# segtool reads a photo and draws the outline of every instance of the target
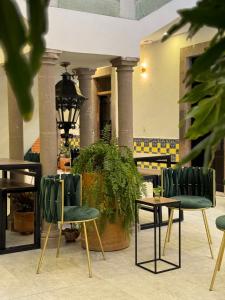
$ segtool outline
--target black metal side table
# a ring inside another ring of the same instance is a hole
[[[136,265],[146,270],[155,274],[161,273],[181,268],[181,215],[180,202],[181,201],[169,198],[161,197],[160,200],[156,200],[153,198],[148,198],[140,199],[135,201],[135,265]],[[157,222],[162,206],[173,207],[175,206],[179,208],[179,242],[178,253],[178,264],[174,263],[162,258],[161,249],[161,223]],[[137,227],[138,223],[137,220],[138,206],[139,204],[151,207],[154,215],[154,258],[150,260],[138,262],[138,255]],[[163,262],[171,266],[169,268],[161,270],[157,270],[157,262],[159,261]],[[150,269],[143,265],[149,263],[154,263],[154,270]],[[157,227],[158,229],[158,243],[157,242]]]

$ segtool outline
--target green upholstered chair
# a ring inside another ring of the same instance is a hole
[[[163,196],[166,197],[177,199],[181,201],[181,210],[186,211],[201,211],[206,231],[210,252],[213,259],[212,245],[212,241],[208,224],[206,214],[206,209],[210,208],[215,206],[215,170],[211,169],[207,169],[205,173],[203,168],[197,167],[186,167],[177,169],[167,168],[162,170],[162,182]],[[165,251],[166,245],[170,240],[171,232],[173,221],[173,217],[174,211],[178,207],[172,207],[170,212],[170,216],[165,239],[164,244],[163,253],[165,256]]]
[[[59,257],[60,242],[61,244],[62,229],[63,225],[67,223],[72,224],[70,223],[82,224],[84,233],[88,263],[89,277],[92,277],[92,273],[87,234],[86,224],[92,222],[95,228],[101,249],[103,257],[105,260],[102,244],[96,223],[96,220],[99,216],[99,212],[96,208],[84,207],[81,206],[82,202],[82,175],[65,174],[53,176],[45,176],[41,178],[40,195],[40,202],[43,220],[49,224],[43,248],[40,257],[37,269],[37,273],[39,273],[43,259],[51,229],[52,224],[58,224],[59,228],[59,234],[57,252],[55,257]]]
[[[221,266],[223,258],[225,247],[225,215],[222,215],[216,219],[216,227],[223,232],[223,235],[219,251],[217,259],[214,270],[210,286],[210,289],[212,292],[214,284],[217,272],[218,271],[220,271]]]

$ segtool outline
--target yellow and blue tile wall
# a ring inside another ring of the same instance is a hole
[[[134,153],[139,153],[160,154],[171,154],[171,161],[175,163],[180,161],[179,160],[179,140],[177,139],[167,139],[147,138],[134,138]],[[140,161],[139,166],[143,168],[158,169],[164,167],[166,167],[166,164],[160,163],[155,163],[141,162]],[[71,141],[71,146],[75,147],[79,147],[79,136],[75,136]]]
[[[134,153],[139,153],[160,154],[171,154],[171,161],[175,163],[180,161],[179,160],[179,140],[177,139],[167,139],[147,138],[134,138]],[[140,162],[139,165],[142,168],[158,169],[164,167],[166,167],[166,164],[160,163],[154,163]]]
[[[74,147],[79,148],[80,146],[80,137],[78,135],[74,135],[73,139],[70,139],[70,143],[71,147],[73,147],[76,148]]]

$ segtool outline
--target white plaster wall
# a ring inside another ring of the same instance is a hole
[[[153,42],[152,44],[144,45],[141,48],[140,63],[145,63],[147,68],[146,78],[143,78],[140,72],[140,67],[136,67],[134,74],[134,137],[167,138],[179,138],[179,130],[178,126],[179,120],[179,107],[178,102],[179,98],[180,62],[180,49],[192,45],[210,40],[215,31],[208,28],[205,28],[191,40],[186,40],[186,34],[177,35],[171,38],[165,43],[157,42]]]
[[[64,51],[84,53],[99,54],[118,56],[139,57],[139,44],[142,39],[162,27],[166,25],[178,17],[177,10],[186,7],[192,7],[196,2],[196,0],[173,0],[158,10],[138,21],[82,12],[54,7],[50,7],[48,10],[49,20],[49,30],[46,36],[47,48],[60,50]],[[26,8],[25,1],[21,0],[17,0],[23,15],[26,16]]]

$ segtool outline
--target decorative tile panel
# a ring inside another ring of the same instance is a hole
[[[80,146],[80,137],[78,135],[74,135],[73,139],[71,139],[69,140],[70,144],[72,147],[76,147],[79,148]]]
[[[157,154],[171,154],[171,161],[174,162],[179,162],[179,140],[177,139],[168,139],[146,138],[134,138],[134,153],[139,153],[144,152],[142,153]],[[160,169],[158,168],[166,167],[166,164],[158,163],[153,163],[142,162],[138,163],[138,165],[143,168]]]
[[[161,154],[171,154],[171,161],[174,162],[179,162],[179,140],[177,139],[168,139],[146,138],[134,138],[134,153],[138,153]],[[141,162],[137,164],[143,168],[145,168],[158,169],[164,167],[166,167],[166,164],[162,163],[155,163]],[[73,147],[78,147],[79,149],[80,143],[80,137],[77,135],[70,139],[70,145]],[[41,140],[37,139],[32,148],[32,152],[39,152],[40,150],[40,141]]]

